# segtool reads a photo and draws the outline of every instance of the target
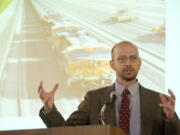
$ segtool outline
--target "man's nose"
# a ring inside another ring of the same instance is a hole
[[[132,63],[128,57],[125,62],[126,65],[131,65]]]

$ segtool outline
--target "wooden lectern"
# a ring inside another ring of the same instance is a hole
[[[4,131],[0,131],[0,135],[126,135],[124,131],[122,129],[112,126],[103,126],[97,125],[99,126],[82,126],[64,127],[50,128],[44,129],[40,129],[22,130],[14,130]]]

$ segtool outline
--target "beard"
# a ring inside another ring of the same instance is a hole
[[[138,71],[137,72],[134,68],[128,67],[125,68],[121,71],[118,72],[118,76],[122,79],[126,81],[130,81],[136,79]]]

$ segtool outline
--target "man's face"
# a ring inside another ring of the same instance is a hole
[[[111,60],[110,64],[113,70],[115,70],[117,78],[119,78],[123,80],[128,81],[135,80],[139,70],[141,63],[141,61],[138,55],[138,51],[137,50],[134,46],[128,44],[124,44],[122,45],[116,46],[113,53],[113,60]]]

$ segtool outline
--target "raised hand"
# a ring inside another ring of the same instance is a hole
[[[160,94],[160,96],[162,103],[159,104],[160,107],[163,107],[165,113],[167,118],[170,120],[173,120],[175,112],[175,96],[173,92],[169,89],[168,88],[168,92],[170,95],[171,96]]]
[[[45,112],[52,109],[53,108],[54,100],[54,95],[59,86],[58,84],[55,85],[53,89],[49,92],[46,92],[44,88],[43,87],[43,83],[41,80],[39,87],[38,86],[38,91],[40,98],[42,101],[44,105],[44,108]]]

